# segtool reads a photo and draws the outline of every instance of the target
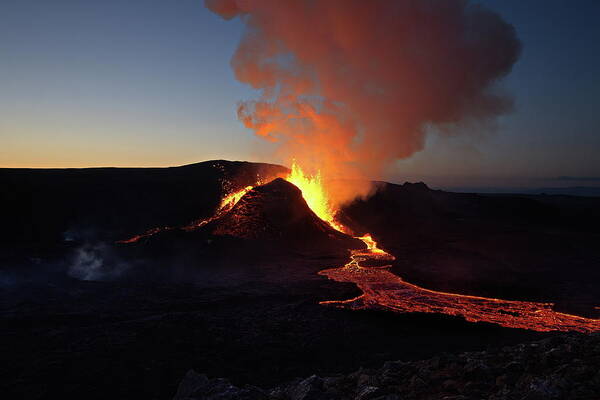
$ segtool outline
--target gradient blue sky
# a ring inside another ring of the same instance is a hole
[[[236,101],[257,96],[255,92],[235,81],[228,62],[244,29],[240,21],[224,21],[204,9],[202,0],[103,0],[3,0],[0,5],[0,167],[160,166],[175,165],[217,158],[279,162],[271,156],[271,145],[255,137],[236,120]],[[597,48],[600,37],[600,1],[480,0],[515,26],[524,46],[522,57],[503,86],[516,97],[517,111],[499,120],[496,130],[452,138],[429,137],[427,149],[399,163],[382,178],[394,181],[423,180],[439,187],[466,186],[556,186],[547,179],[562,176],[600,178],[600,80],[600,53]],[[600,179],[585,184],[600,184]]]

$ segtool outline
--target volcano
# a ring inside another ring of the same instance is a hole
[[[323,221],[310,209],[298,188],[282,178],[277,178],[267,184],[255,187],[242,197],[238,203],[226,214],[207,225],[213,234],[221,236],[225,235],[244,239],[257,240],[283,241],[294,246],[311,247],[325,245],[341,246],[345,249],[361,247],[361,242],[333,229],[330,225]]]
[[[256,186],[246,192],[233,206],[220,209],[211,217],[180,228],[168,228],[152,230],[145,234],[133,238],[123,243],[143,244],[138,247],[141,255],[148,254],[159,257],[176,252],[180,254],[187,254],[196,258],[202,253],[202,257],[220,259],[233,248],[240,250],[239,254],[243,257],[271,256],[275,253],[297,253],[317,255],[347,256],[348,250],[364,248],[364,243],[333,228],[314,213],[303,197],[301,190],[291,183],[281,178],[276,178],[268,183]]]

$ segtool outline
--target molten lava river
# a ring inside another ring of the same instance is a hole
[[[497,299],[433,291],[411,284],[389,271],[391,265],[373,267],[361,265],[375,262],[379,265],[395,260],[394,256],[379,248],[369,233],[363,236],[354,236],[365,244],[366,249],[350,250],[350,261],[341,267],[323,270],[318,273],[337,282],[350,282],[356,284],[364,293],[355,298],[341,301],[324,301],[320,304],[352,309],[384,309],[402,313],[420,312],[425,313],[438,313],[464,317],[467,321],[493,323],[506,327],[526,329],[538,331],[575,331],[587,333],[600,331],[600,319],[592,319],[559,312],[553,310],[554,303],[545,303]],[[312,176],[306,174],[294,163],[291,172],[285,179],[299,188],[308,205],[317,216],[342,233],[349,234],[350,230],[335,220],[335,211],[329,205],[320,175]],[[253,187],[249,186],[224,198],[215,215],[207,220],[197,221],[182,229],[191,230],[201,227],[234,207],[238,200]],[[174,228],[165,227],[152,230],[119,243],[132,243],[163,230],[169,230]]]
[[[359,238],[367,245],[367,250],[351,250],[351,261],[342,267],[324,270],[319,273],[335,281],[355,283],[363,292],[362,296],[342,301],[325,301],[320,303],[355,309],[381,308],[404,313],[415,312],[440,313],[464,317],[467,321],[495,323],[502,326],[540,331],[570,331],[589,332],[600,331],[600,320],[557,312],[552,309],[554,303],[543,303],[505,300],[440,292],[422,288],[404,281],[398,276],[389,271],[390,265],[382,267],[362,267],[361,262],[371,260],[392,261],[395,257],[378,248],[369,234]]]

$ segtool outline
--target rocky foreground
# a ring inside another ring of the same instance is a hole
[[[237,387],[226,379],[211,379],[190,369],[180,384],[175,400],[198,400],[203,399],[286,400],[357,399],[365,400],[428,399],[462,400],[479,399],[510,400],[575,399],[600,400],[600,333],[590,335],[566,334],[531,343],[505,347],[495,350],[463,353],[458,355],[445,354],[426,360],[411,362],[386,362],[380,369],[362,369],[350,374],[322,378],[314,375],[304,379],[297,379],[272,389],[263,389],[249,385]]]

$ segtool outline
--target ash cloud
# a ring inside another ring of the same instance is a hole
[[[292,1],[270,0],[204,0],[208,8],[226,19],[240,17],[246,25],[246,31],[231,61],[237,79],[260,91],[260,98],[239,103],[239,119],[258,135],[280,144],[281,156],[287,160],[295,157],[302,165],[318,167],[327,177],[378,178],[384,168],[395,160],[408,157],[423,148],[426,134],[431,128],[440,133],[460,131],[461,126],[482,126],[512,109],[512,99],[497,90],[497,82],[509,72],[519,56],[522,47],[513,27],[494,12],[465,0],[300,0]]]

